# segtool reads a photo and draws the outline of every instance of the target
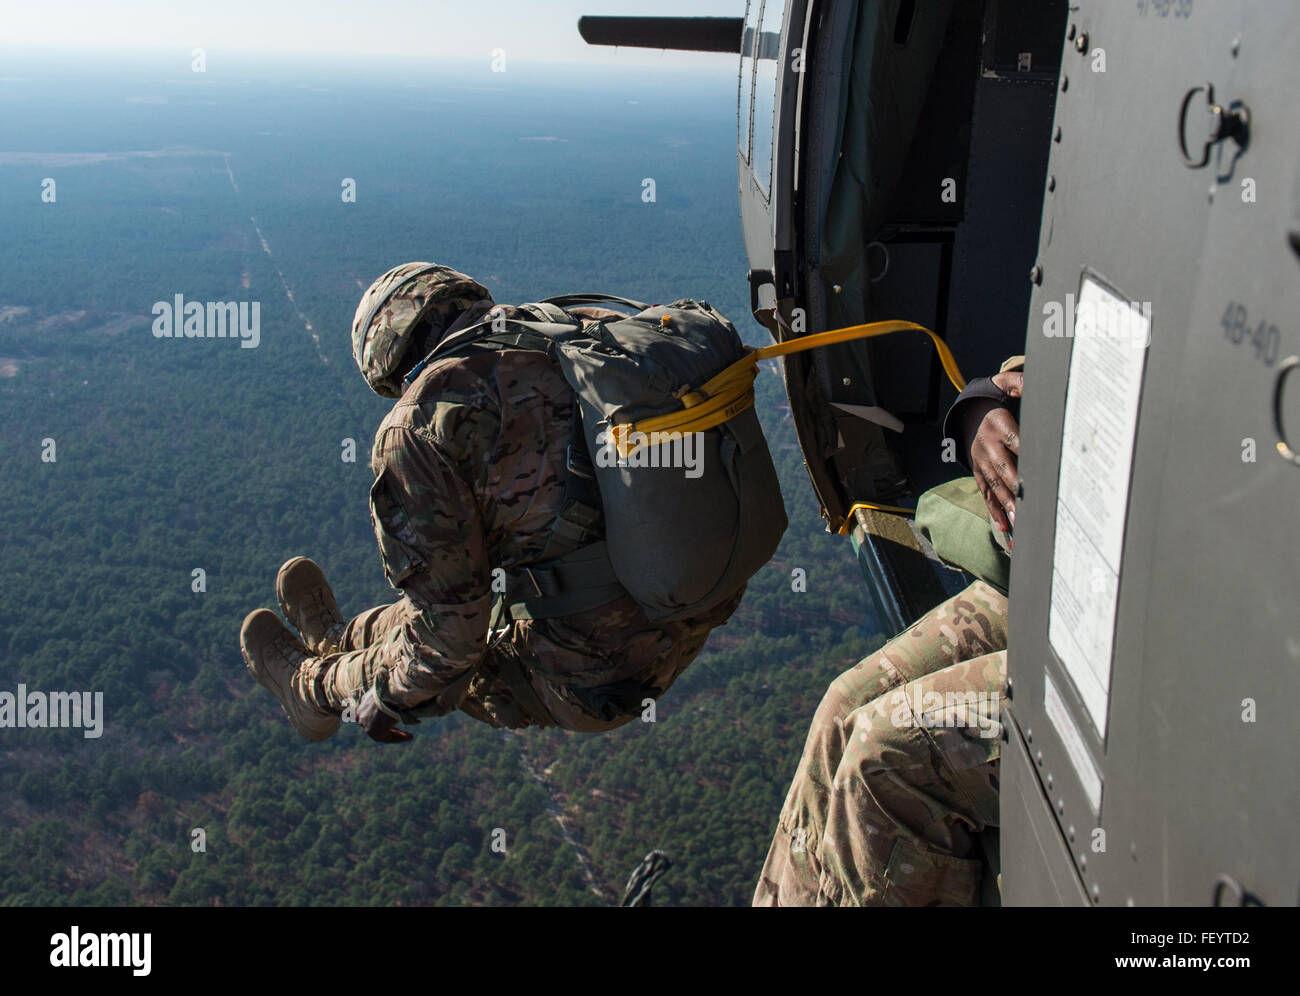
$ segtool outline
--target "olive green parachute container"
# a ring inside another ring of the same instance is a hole
[[[992,525],[985,501],[973,476],[950,481],[929,490],[918,499],[915,520],[917,529],[929,540],[940,559],[986,582],[1005,595],[1009,589],[1010,549],[1006,536]]]
[[[778,478],[752,403],[718,426],[654,445],[649,443],[622,457],[610,438],[611,427],[683,410],[681,398],[745,355],[745,348],[732,324],[709,304],[688,299],[653,307],[605,295],[570,295],[523,307],[546,321],[497,320],[459,332],[435,349],[426,362],[475,348],[536,348],[554,357],[578,397],[584,439],[599,490],[605,523],[605,558],[591,559],[591,545],[557,561],[568,588],[595,590],[602,570],[608,570],[654,621],[688,619],[712,609],[734,595],[772,557],[788,524]],[[601,322],[569,315],[562,307],[608,302],[637,309],[637,315]],[[547,611],[522,600],[534,617]],[[575,560],[582,566],[565,571]]]

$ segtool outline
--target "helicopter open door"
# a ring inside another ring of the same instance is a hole
[[[894,317],[920,323],[944,337],[969,377],[992,374],[1007,356],[1022,352],[1035,236],[1038,226],[1066,10],[1066,0],[750,0],[741,19],[659,18],[582,18],[582,36],[597,44],[636,44],[739,53],[737,153],[739,196],[752,310],[777,340]],[[910,508],[927,488],[964,473],[941,436],[942,415],[955,395],[923,337],[891,336],[787,356],[782,365],[795,428],[828,529],[850,533],[882,627],[899,630],[966,582],[961,574],[943,567],[903,516],[863,506]]]
[[[944,337],[968,377],[992,374],[1006,357],[1022,352],[1030,285],[1066,8],[1065,0],[986,3],[832,0],[754,0],[747,7],[740,76],[738,154],[741,210],[754,312],[777,340],[879,320],[902,319],[921,323]],[[966,473],[942,439],[942,417],[955,395],[925,337],[896,335],[790,355],[783,366],[795,426],[828,529],[850,532],[882,625],[899,630],[966,583],[964,576],[939,565],[905,517],[856,505],[911,507],[928,487]]]

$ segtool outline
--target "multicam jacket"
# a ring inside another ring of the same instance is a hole
[[[541,353],[517,348],[435,360],[417,376],[379,427],[372,452],[371,514],[387,577],[405,596],[390,619],[401,621],[360,653],[364,679],[377,686],[382,702],[408,719],[460,709],[495,726],[557,726],[580,731],[607,730],[632,720],[671,685],[701,650],[712,627],[724,623],[739,604],[743,590],[701,619],[653,624],[629,595],[592,610],[558,618],[516,620],[492,634],[493,582],[540,561],[565,495],[566,456],[573,417],[573,393],[556,364]],[[595,523],[594,538],[601,539],[603,523]]]

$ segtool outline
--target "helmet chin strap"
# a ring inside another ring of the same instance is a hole
[[[479,301],[465,309],[443,332],[440,338],[444,338],[480,321],[496,304],[490,297]]]

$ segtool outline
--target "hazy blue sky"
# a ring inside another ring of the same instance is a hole
[[[348,52],[359,54],[440,57],[490,57],[493,49],[505,49],[507,60],[716,67],[735,67],[736,56],[699,53],[666,53],[655,50],[592,48],[582,42],[575,27],[580,14],[741,16],[745,0],[300,0],[124,0],[111,4],[96,0],[46,0],[40,3],[7,3],[0,41],[7,45],[114,50],[206,50],[210,65],[223,51]]]

